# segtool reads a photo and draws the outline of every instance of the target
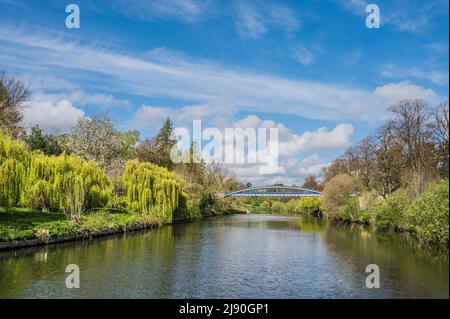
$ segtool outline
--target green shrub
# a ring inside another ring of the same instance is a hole
[[[365,218],[364,219],[365,212],[360,210],[359,202],[359,198],[357,197],[350,197],[343,205],[338,208],[338,216],[341,220],[345,221],[356,222],[363,223]]]
[[[381,232],[394,231],[401,231],[409,229],[408,223],[406,217],[406,210],[408,206],[411,202],[411,198],[408,191],[405,189],[399,189],[384,199],[380,198],[376,200],[373,206],[373,210],[376,216],[375,223],[376,230]]]
[[[265,200],[261,203],[260,207],[261,209],[266,210],[270,209],[271,207],[271,203],[269,201]]]
[[[285,203],[278,201],[272,201],[269,206],[271,210],[271,211],[279,213],[288,211],[287,210],[287,207]]]
[[[346,205],[350,197],[358,194],[361,190],[361,185],[358,179],[346,174],[341,174],[334,177],[329,181],[325,184],[324,191],[325,195],[323,199],[322,207],[326,216],[333,218],[339,217],[339,215],[346,214],[346,212],[339,212],[340,207]]]
[[[301,213],[311,214],[315,215],[319,215],[321,212],[321,205],[322,203],[321,198],[317,197],[303,197],[299,199],[299,209]]]
[[[443,180],[433,185],[411,204],[407,210],[407,217],[410,223],[412,231],[417,235],[418,239],[424,242],[447,244],[448,246],[449,238],[449,184],[448,180]]]

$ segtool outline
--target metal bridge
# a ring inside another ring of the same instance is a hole
[[[262,186],[258,187],[253,187],[236,191],[223,193],[219,194],[222,198],[231,197],[320,197],[324,195],[323,193],[315,190],[307,189],[299,187],[289,186]]]

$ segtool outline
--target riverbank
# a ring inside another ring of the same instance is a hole
[[[68,241],[85,240],[117,234],[142,230],[150,230],[168,223],[163,223],[158,221],[149,215],[135,214],[123,210],[111,209],[104,209],[91,212],[83,216],[78,224],[71,224],[67,219],[65,215],[61,213],[45,213],[37,210],[17,208],[4,212],[0,212],[0,251],[43,245],[49,245]],[[224,215],[244,213],[237,210],[231,209],[223,213]],[[172,221],[172,223],[186,222],[192,220],[185,218],[179,218]],[[212,212],[199,218],[216,216],[220,214]]]

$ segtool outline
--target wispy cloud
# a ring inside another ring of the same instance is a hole
[[[352,51],[345,54],[343,58],[343,63],[347,65],[353,65],[359,62],[363,56],[363,51],[360,49],[356,49]]]
[[[405,0],[390,0],[376,3],[380,6],[381,20],[381,25],[393,25],[398,31],[423,32],[430,27],[436,17],[448,15],[449,6],[449,2],[445,0],[413,1]],[[336,0],[342,7],[350,12],[354,15],[362,17],[366,15],[365,9],[368,4],[373,3],[367,0]]]
[[[149,1],[145,0],[133,0],[135,1],[123,0],[93,1],[86,0],[78,0],[77,3],[84,9],[92,11],[108,11],[123,15],[131,18],[145,21],[162,20],[178,21],[186,23],[195,23],[209,16],[214,11],[215,5],[219,2],[216,0],[153,0]],[[50,0],[55,2],[58,0]]]
[[[272,28],[284,30],[289,33],[294,32],[299,28],[301,23],[294,11],[286,7],[272,5],[262,2],[248,2],[238,1],[236,4],[236,26],[239,33],[243,38],[253,38],[255,39],[261,36]]]
[[[10,5],[22,8],[24,8],[27,6],[22,2],[24,1],[14,0],[0,0],[0,4],[6,5]]]
[[[424,46],[426,50],[430,52],[431,54],[442,55],[448,55],[449,49],[449,43],[447,42],[432,42],[434,43],[427,44]]]
[[[240,1],[237,5],[238,18],[236,22],[237,29],[241,36],[244,37],[256,38],[265,33],[267,29],[264,24],[262,14],[254,7],[248,4]]]
[[[288,79],[273,75],[255,73],[205,61],[198,62],[181,59],[173,63],[165,63],[159,58],[154,60],[151,54],[142,58],[99,49],[88,44],[70,42],[58,37],[31,35],[5,28],[0,31],[0,45],[7,44],[9,49],[0,51],[0,65],[14,66],[17,71],[27,72],[45,69],[46,74],[58,75],[64,70],[68,77],[88,73],[92,80],[101,79],[103,85],[108,87],[110,91],[152,97],[168,97],[174,99],[190,100],[196,103],[224,102],[239,106],[244,110],[266,112],[279,112],[319,119],[360,119],[371,120],[382,118],[386,115],[385,111],[389,106],[390,101],[383,96],[375,94],[376,88],[369,90],[330,83]],[[429,92],[429,89],[418,87],[424,92]]]
[[[312,52],[312,51],[303,46],[298,46],[293,49],[293,58],[298,62],[303,65],[308,65],[312,64],[315,60],[315,56]]]
[[[400,67],[393,64],[384,64],[381,69],[380,74],[382,77],[402,80],[413,79],[426,80],[438,85],[447,85],[449,82],[449,75],[448,70],[440,70],[436,69],[432,70],[425,70],[419,67]]]

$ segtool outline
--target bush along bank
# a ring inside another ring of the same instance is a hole
[[[317,217],[321,217],[338,222],[365,225],[375,232],[382,233],[394,232],[399,233],[405,232],[414,235],[420,242],[433,245],[449,246],[449,180],[443,180],[430,184],[428,188],[418,196],[414,196],[413,192],[407,188],[401,188],[383,198],[374,191],[365,190],[357,178],[344,174],[333,177],[326,185],[324,191],[325,197],[305,197],[284,202],[267,198],[250,198],[241,200],[241,206],[252,213],[261,213],[265,214],[278,213],[308,214]]]
[[[252,213],[260,213],[264,214],[277,213],[308,214],[317,217],[322,217],[322,212],[321,205],[322,201],[320,197],[305,197],[293,199],[285,202],[271,199],[267,198],[255,197],[257,198],[250,198],[241,200],[240,206],[242,209]]]
[[[449,180],[443,180],[433,183],[422,193],[417,198],[406,188],[401,188],[383,198],[372,191],[363,191],[355,178],[343,175],[338,175],[331,180],[325,189],[326,195],[323,199],[322,211],[325,216],[331,219],[368,225],[378,232],[408,232],[412,234],[421,242],[429,244],[448,245],[449,241]]]

